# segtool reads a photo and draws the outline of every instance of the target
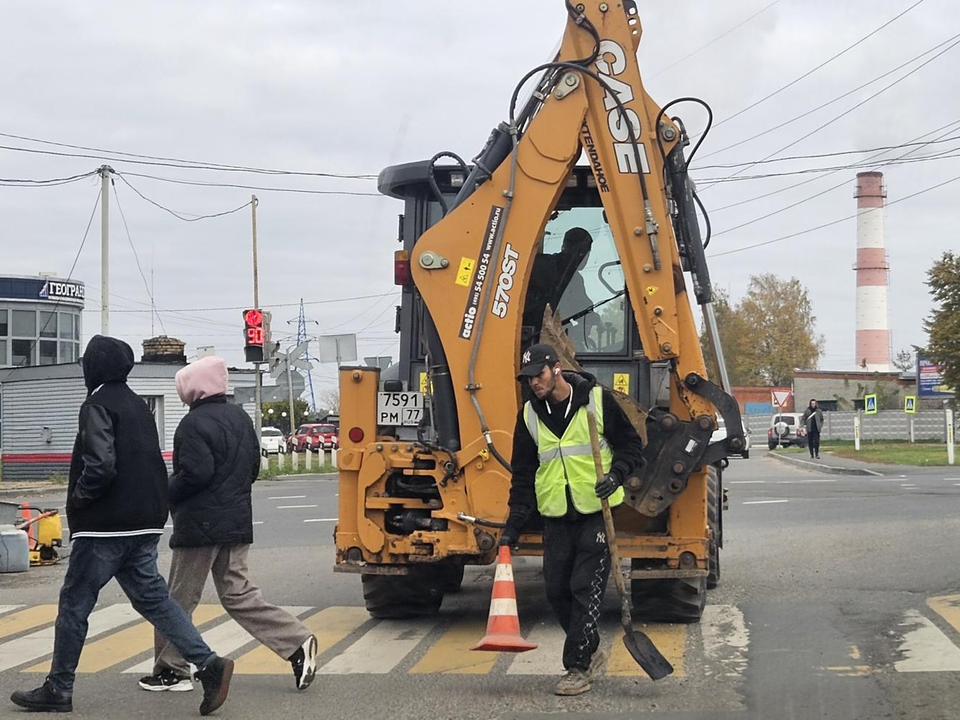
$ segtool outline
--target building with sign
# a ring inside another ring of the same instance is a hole
[[[0,368],[19,367],[75,362],[80,355],[81,330],[85,291],[83,283],[75,280],[68,281],[49,276],[0,276]]]

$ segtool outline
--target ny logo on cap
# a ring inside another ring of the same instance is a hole
[[[522,362],[525,363],[529,363],[531,360],[531,354],[529,350],[523,354],[522,358]]]

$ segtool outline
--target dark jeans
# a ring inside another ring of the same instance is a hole
[[[820,446],[820,432],[813,431],[808,433],[807,437],[808,439],[808,447],[811,458],[819,454]]]
[[[603,597],[610,570],[610,560],[602,514],[580,516],[575,520],[545,518],[543,538],[543,571],[547,598],[566,634],[563,652],[564,669],[587,669],[592,656],[599,646],[600,638],[598,625]]]
[[[188,616],[169,596],[167,586],[157,567],[158,534],[129,537],[103,538],[82,537],[73,541],[68,568],[60,594],[58,615],[56,620],[54,652],[48,681],[61,692],[72,696],[76,670],[88,630],[88,618],[96,603],[100,590],[114,577],[135,609],[175,645],[182,655],[199,668],[204,666],[216,656],[203,640]]]

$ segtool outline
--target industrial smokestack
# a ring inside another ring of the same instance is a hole
[[[858,208],[857,223],[857,261],[854,267],[857,274],[856,317],[856,366],[872,371],[889,371],[891,366],[887,300],[888,273],[889,269],[885,249],[883,209],[886,195],[882,172],[858,172],[855,196]]]

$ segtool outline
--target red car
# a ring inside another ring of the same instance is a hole
[[[338,428],[332,424],[325,423],[321,424],[306,424],[299,427],[296,432],[287,439],[288,448],[299,452],[306,449],[319,450],[339,449]]]

